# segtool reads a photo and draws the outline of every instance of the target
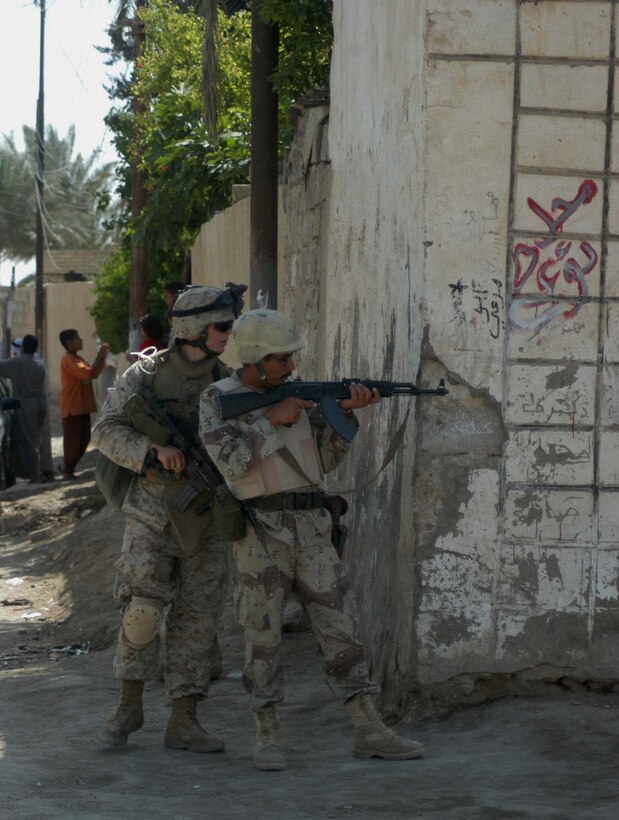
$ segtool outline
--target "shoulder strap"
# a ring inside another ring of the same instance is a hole
[[[143,386],[146,388],[153,389],[155,378],[159,369],[168,359],[168,351],[167,349],[163,351],[159,351],[152,356],[151,360],[153,365],[152,369],[146,370],[145,371]]]
[[[394,458],[400,447],[405,447],[405,435],[406,427],[410,414],[411,406],[409,405],[402,423],[396,432],[385,455],[383,462],[379,470],[370,478],[361,485],[362,486],[346,489],[338,489],[329,492],[341,495],[348,495],[357,493],[365,489],[376,480],[376,479],[386,468]]]
[[[288,465],[310,485],[314,487],[315,482],[310,479],[300,465],[292,453],[284,446],[276,452]]]

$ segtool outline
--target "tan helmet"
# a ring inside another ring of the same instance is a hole
[[[255,364],[269,354],[292,353],[304,347],[289,317],[279,311],[268,309],[255,309],[244,314],[236,321],[233,331],[238,357],[243,364]]]
[[[172,309],[172,338],[190,338],[195,337],[202,333],[208,325],[218,322],[222,322],[234,320],[238,314],[228,290],[224,290],[214,287],[192,286],[181,292]]]

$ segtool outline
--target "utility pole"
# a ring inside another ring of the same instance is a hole
[[[44,120],[44,57],[45,35],[46,0],[34,0],[38,3],[40,10],[40,38],[39,61],[39,88],[36,117],[36,263],[35,286],[35,333],[39,341],[39,348],[43,357],[45,353],[45,339],[43,334],[44,318],[44,289],[43,285],[44,263],[44,243],[43,220],[44,192],[45,145]]]
[[[129,289],[129,350],[138,350],[140,340],[139,327],[139,320],[146,312],[148,272],[146,248],[143,240],[133,240],[131,246],[131,259]],[[145,176],[140,167],[141,155],[134,156],[132,170],[132,215],[134,219],[140,216],[146,201]],[[146,6],[147,0],[136,0],[136,16],[131,22],[134,41],[134,58],[135,70],[142,52],[142,48],[144,37],[144,25],[139,16],[140,9]],[[132,109],[135,117],[144,110],[144,104],[138,93],[134,89],[132,104]],[[137,141],[137,133],[133,136]]]
[[[273,309],[277,308],[277,243],[278,221],[278,101],[270,78],[278,63],[279,32],[277,27],[264,23],[260,16],[262,0],[252,0],[251,100],[251,160],[250,173],[251,191],[250,214],[250,282],[253,308],[266,307]]]
[[[16,270],[14,264],[12,267],[10,287],[10,294],[8,299],[7,312],[7,333],[6,335],[7,341],[6,358],[10,357],[11,353],[12,331],[13,310],[16,284]]]

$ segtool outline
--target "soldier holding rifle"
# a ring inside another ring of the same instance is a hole
[[[356,636],[356,613],[353,595],[331,540],[332,522],[326,507],[329,499],[321,489],[323,476],[336,467],[348,450],[348,441],[328,424],[314,401],[292,396],[224,421],[219,401],[245,394],[266,395],[281,388],[294,370],[293,355],[303,346],[288,317],[274,310],[260,309],[245,313],[236,323],[234,332],[242,370],[211,386],[201,398],[200,431],[205,447],[237,500],[254,521],[233,547],[239,574],[238,614],[247,639],[244,681],[257,727],[254,762],[258,770],[283,770],[287,764],[280,734],[276,706],[284,698],[279,658],[283,611],[288,595],[294,590],[303,601],[324,657],[326,673],[344,701],[355,727],[354,756],[398,760],[419,757],[424,750],[420,743],[400,736],[384,725],[374,702],[379,687],[369,679],[364,648]],[[357,426],[354,411],[379,402],[379,390],[352,383],[338,403],[348,426]]]
[[[165,619],[164,681],[173,705],[163,743],[168,747],[199,752],[223,751],[224,742],[208,733],[196,719],[196,703],[208,694],[209,678],[217,675],[216,627],[225,602],[228,546],[222,539],[212,513],[214,488],[205,480],[204,466],[196,465],[184,443],[197,437],[199,396],[205,388],[231,371],[218,360],[227,344],[235,317],[241,312],[243,286],[230,285],[227,290],[209,287],[191,287],[181,293],[171,310],[173,343],[169,349],[142,359],[131,366],[111,390],[95,424],[93,441],[106,458],[134,472],[121,508],[125,516],[125,532],[114,593],[121,609],[122,620],[114,662],[114,673],[121,681],[120,704],[103,726],[102,739],[107,745],[121,746],[143,723],[142,694],[145,682],[158,676],[160,651],[160,626]],[[150,400],[173,421],[174,438],[157,419],[148,416]]]

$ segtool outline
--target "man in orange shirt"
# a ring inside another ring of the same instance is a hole
[[[103,368],[109,348],[108,343],[103,343],[91,367],[78,353],[83,347],[83,342],[76,329],[65,329],[59,335],[60,342],[67,351],[61,360],[61,383],[60,406],[63,429],[63,440],[64,460],[63,473],[65,479],[75,479],[75,467],[85,452],[91,437],[91,427],[90,414],[96,412],[97,408],[92,384],[92,380],[97,378]]]

